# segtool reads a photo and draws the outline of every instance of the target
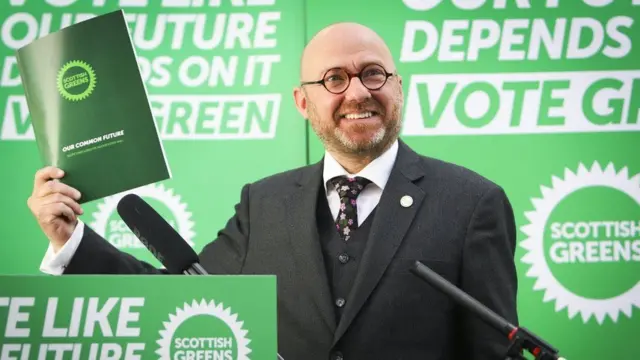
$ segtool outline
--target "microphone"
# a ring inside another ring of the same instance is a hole
[[[117,206],[118,214],[135,235],[162,264],[170,274],[201,275],[207,275],[206,271],[199,263],[199,258],[196,253],[171,225],[166,222],[146,201],[134,194],[126,194],[119,202]]]
[[[511,340],[511,345],[507,353],[507,358],[522,359],[526,359],[521,355],[522,347],[535,356],[535,360],[567,360],[558,356],[558,350],[553,347],[524,327],[517,327],[506,320],[468,294],[458,288],[441,276],[419,261],[416,261],[410,271],[415,275],[450,297],[457,303],[462,306],[506,336]]]

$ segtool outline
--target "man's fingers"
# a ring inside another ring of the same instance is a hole
[[[76,220],[76,216],[74,212],[70,207],[65,204],[61,203],[57,203],[59,204],[60,211],[62,214],[63,215],[72,222]]]
[[[38,191],[37,196],[40,197],[45,197],[51,194],[59,193],[69,197],[77,201],[80,199],[80,193],[78,190],[58,181],[53,180],[45,182]]]
[[[61,216],[65,217],[71,221],[75,221],[76,217],[73,210],[65,204],[60,202],[50,204],[43,206],[43,210],[47,215],[43,220],[48,223],[53,223],[53,221]]]
[[[64,173],[61,169],[52,166],[48,166],[38,170],[35,175],[34,182],[34,189],[41,187],[45,183],[51,179],[58,179],[63,177]]]
[[[60,193],[55,193],[49,195],[42,199],[42,206],[57,203],[62,203],[66,205],[72,209],[76,214],[81,215],[83,211],[80,205],[73,199],[67,196]]]

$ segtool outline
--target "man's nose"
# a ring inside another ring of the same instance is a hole
[[[361,80],[357,77],[352,77],[349,85],[345,93],[345,100],[350,101],[360,101],[371,97],[371,94],[367,88],[362,84]]]

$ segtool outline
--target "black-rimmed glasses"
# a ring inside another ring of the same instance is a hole
[[[302,82],[301,86],[312,84],[322,84],[326,89],[328,91],[334,94],[339,94],[344,92],[349,87],[351,79],[354,77],[358,77],[363,85],[370,90],[377,90],[383,87],[390,76],[395,75],[392,73],[388,73],[381,65],[373,64],[365,67],[358,74],[350,74],[341,68],[336,68],[328,70],[323,77],[322,80],[314,81]]]

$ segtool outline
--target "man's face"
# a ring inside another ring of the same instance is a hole
[[[378,44],[374,39],[367,41],[360,36],[354,36],[350,39],[344,38],[340,41],[327,41],[319,46],[323,51],[316,53],[311,53],[306,57],[309,61],[303,66],[303,81],[313,81],[322,79],[334,81],[345,78],[339,75],[341,70],[353,77],[345,79],[348,85],[347,89],[339,94],[332,93],[319,84],[305,85],[303,91],[296,91],[296,102],[301,113],[308,118],[315,132],[329,150],[338,151],[345,154],[364,154],[380,152],[396,139],[400,129],[403,98],[401,83],[397,75],[389,76],[382,88],[375,90],[368,89],[359,78],[352,76],[364,70],[363,77],[387,78],[385,72],[395,72],[390,56],[383,44]]]

